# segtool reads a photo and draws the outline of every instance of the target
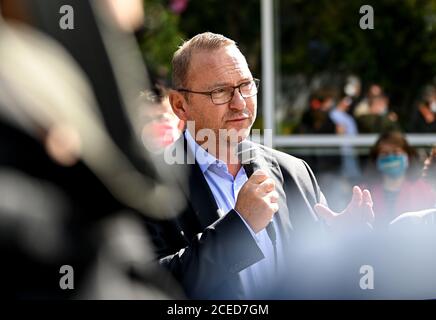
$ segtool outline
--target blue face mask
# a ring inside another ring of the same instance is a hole
[[[381,156],[377,157],[377,169],[384,175],[388,176],[392,178],[397,178],[405,175],[405,173],[409,165],[408,156],[406,155],[397,155],[391,154],[393,155]]]

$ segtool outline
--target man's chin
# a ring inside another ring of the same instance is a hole
[[[225,135],[225,140],[229,143],[239,143],[244,140],[249,136],[251,128],[247,128],[237,129],[233,128],[228,130],[226,136]]]

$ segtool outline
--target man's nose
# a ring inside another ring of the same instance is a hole
[[[230,102],[230,108],[233,109],[243,110],[246,106],[246,102],[239,90],[240,89],[235,89],[232,99]]]

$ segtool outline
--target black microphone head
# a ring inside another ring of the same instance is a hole
[[[249,178],[254,172],[256,170],[260,168],[259,162],[258,160],[257,149],[253,143],[249,141],[245,140],[238,144],[237,153],[238,159],[244,168],[245,172]]]

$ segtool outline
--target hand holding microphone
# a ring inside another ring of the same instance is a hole
[[[271,221],[274,213],[278,211],[278,194],[275,188],[275,184],[273,179],[269,177],[266,171],[262,169],[265,165],[262,157],[258,155],[257,148],[251,143],[247,141],[242,141],[238,146],[237,155],[240,162],[244,168],[249,180],[241,189],[236,204],[235,208],[243,217],[254,231],[258,232],[266,227],[269,236],[272,242],[275,243],[276,237],[274,228]]]
[[[275,184],[273,179],[269,177],[265,171],[261,169],[254,172],[240,190],[235,207],[235,209],[245,220],[255,233],[257,233],[266,227],[270,222],[274,214],[279,209],[278,202],[279,195],[275,189]]]

